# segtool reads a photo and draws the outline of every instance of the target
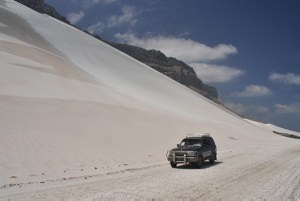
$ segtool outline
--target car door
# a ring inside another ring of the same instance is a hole
[[[203,140],[203,157],[206,158],[210,157],[211,155],[211,150],[212,152],[211,147],[211,143],[209,139],[205,138]]]

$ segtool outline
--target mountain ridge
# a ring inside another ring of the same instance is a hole
[[[121,51],[125,53],[156,70],[178,82],[184,85],[206,97],[214,101],[214,102],[221,103],[218,99],[218,92],[216,88],[205,84],[198,78],[193,68],[184,63],[184,62],[172,57],[168,57],[164,54],[158,50],[148,50],[138,47],[132,45],[117,43],[113,43],[109,42],[109,44]]]
[[[44,0],[14,0],[38,12],[43,13],[44,13],[53,17],[68,24],[70,24],[70,22],[63,16],[58,13],[55,8],[45,3],[44,4]]]

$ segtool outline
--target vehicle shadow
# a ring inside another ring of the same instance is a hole
[[[203,169],[210,168],[210,167],[219,165],[223,163],[222,161],[216,161],[212,164],[208,161],[206,161],[202,164],[204,165],[200,168],[199,168],[194,164],[186,164],[177,166],[176,169]]]

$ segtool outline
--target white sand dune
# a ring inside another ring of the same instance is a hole
[[[300,137],[300,133],[298,132],[293,131],[283,128],[277,126],[272,124],[266,124],[250,120],[246,120],[253,124],[266,130],[267,131],[280,133],[284,134],[297,136]]]
[[[254,125],[213,103],[205,98],[102,42],[68,25],[62,23],[46,15],[38,13],[11,0],[1,0],[0,7],[0,154],[0,196],[46,188],[44,183],[48,181],[60,181],[64,178],[72,178],[90,175],[98,175],[130,168],[138,168],[166,164],[165,153],[189,132],[209,132],[216,139],[220,159],[234,150],[246,150],[267,145],[289,147],[297,145],[295,140],[276,135],[270,130]],[[61,186],[70,184],[56,182],[55,185]]]

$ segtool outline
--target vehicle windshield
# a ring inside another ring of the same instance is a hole
[[[183,139],[181,143],[179,144],[182,146],[201,146],[201,144],[202,144],[200,139]]]

